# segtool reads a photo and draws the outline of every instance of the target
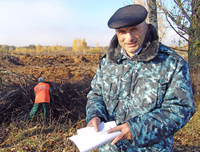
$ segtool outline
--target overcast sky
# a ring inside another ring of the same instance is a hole
[[[8,45],[23,46],[27,46],[31,44],[37,45],[39,44],[44,46],[49,45],[51,46],[56,44],[64,46],[72,46],[73,40],[75,38],[85,39],[89,47],[90,46],[95,46],[98,41],[99,46],[108,46],[111,39],[115,32],[113,29],[109,29],[107,25],[108,20],[112,16],[115,11],[126,4],[132,4],[130,0],[0,0],[0,45],[4,44]],[[170,45],[176,34],[169,32],[168,40],[164,41],[165,45]]]

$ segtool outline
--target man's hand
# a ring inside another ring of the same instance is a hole
[[[117,143],[117,141],[125,139],[131,140],[132,139],[132,135],[129,128],[128,123],[126,123],[121,125],[120,125],[111,129],[107,131],[108,134],[116,131],[121,131],[121,135],[120,133],[112,142],[111,145],[115,145],[113,144]]]
[[[98,126],[101,122],[101,119],[98,117],[93,117],[88,123],[86,127],[94,127],[94,129],[97,133],[99,131]]]

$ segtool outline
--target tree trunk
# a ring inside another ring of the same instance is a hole
[[[188,62],[191,74],[192,84],[194,94],[200,95],[200,0],[194,0],[191,2],[192,8],[192,24],[190,30],[191,28],[189,35],[189,41],[188,58]]]
[[[158,28],[157,15],[157,9],[156,0],[147,0],[148,5],[149,9],[149,20],[150,24],[152,24],[156,29],[158,32]]]

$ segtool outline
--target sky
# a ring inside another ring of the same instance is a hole
[[[62,46],[72,46],[74,38],[85,39],[88,46],[96,46],[97,42],[101,46],[108,46],[111,39],[115,33],[115,30],[108,28],[107,23],[109,19],[114,13],[118,9],[128,4],[132,4],[132,0],[0,0],[0,45],[13,45],[17,47],[22,46],[27,46],[31,44],[37,45],[39,44],[43,46],[61,45]],[[162,43],[170,46],[172,39],[177,36],[172,31],[168,31],[169,38]]]

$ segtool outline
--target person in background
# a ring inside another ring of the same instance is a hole
[[[28,115],[27,120],[29,120],[34,117],[40,106],[41,105],[43,106],[44,114],[44,121],[47,122],[47,118],[48,118],[49,111],[48,107],[50,102],[50,97],[51,89],[48,83],[45,83],[43,78],[41,76],[38,80],[38,84],[34,87],[35,99],[35,100],[32,110],[30,112],[29,117]]]
[[[106,152],[110,151],[117,152],[145,152],[149,151],[164,152],[169,152],[173,151],[173,142],[174,134],[186,124],[195,112],[195,108],[189,70],[187,62],[176,53],[158,41],[158,37],[156,29],[152,25],[145,22],[148,12],[143,6],[134,4],[122,7],[115,12],[108,22],[109,28],[115,29],[116,33],[110,43],[106,54],[101,59],[96,74],[91,83],[91,91],[87,94],[88,99],[86,107],[86,119],[87,127],[94,127],[95,131],[98,131],[98,124],[102,121],[115,121],[117,125],[106,133],[111,133],[117,131],[122,131],[113,141],[99,147],[99,152]]]

